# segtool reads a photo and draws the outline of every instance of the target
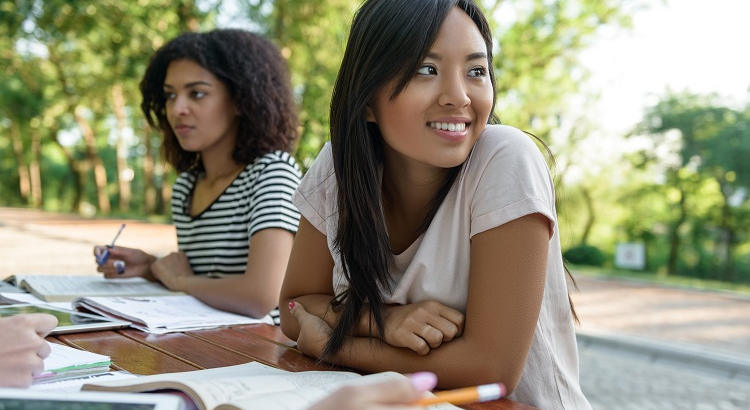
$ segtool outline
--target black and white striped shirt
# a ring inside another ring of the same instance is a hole
[[[245,272],[247,262],[250,237],[258,231],[269,228],[281,228],[293,233],[297,231],[300,214],[290,200],[300,181],[301,173],[293,156],[285,152],[277,151],[263,155],[247,166],[212,204],[197,216],[193,217],[189,215],[190,201],[198,174],[194,172],[182,172],[174,183],[172,195],[172,213],[177,235],[179,250],[185,252],[194,273],[200,275],[212,273],[229,274],[241,274]],[[278,321],[278,310],[273,310],[274,321]]]

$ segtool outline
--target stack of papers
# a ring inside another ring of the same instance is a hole
[[[131,326],[145,332],[159,334],[188,331],[234,325],[263,323],[268,324],[273,324],[272,319],[267,315],[261,319],[256,319],[215,309],[188,295],[171,296],[115,297],[85,297],[77,299],[73,302],[73,306],[85,309],[105,316],[132,322]]]
[[[50,343],[51,353],[44,361],[45,370],[40,374],[34,377],[33,382],[35,384],[55,382],[66,379],[83,377],[88,375],[109,372],[111,361],[109,356],[102,355],[86,351],[55,343]]]

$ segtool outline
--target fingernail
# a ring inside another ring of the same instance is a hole
[[[418,372],[409,376],[411,382],[415,389],[419,391],[428,391],[433,389],[436,385],[437,381],[437,377],[434,373],[430,372]]]
[[[114,267],[117,274],[123,274],[126,266],[124,261],[120,260],[116,260],[115,262],[114,260]]]
[[[290,301],[288,305],[290,310],[292,310],[294,308],[295,304],[295,302],[294,301]]]

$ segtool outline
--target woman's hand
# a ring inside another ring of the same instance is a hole
[[[464,318],[463,313],[435,301],[424,301],[405,305],[390,305],[384,308],[384,335],[382,339],[391,346],[407,348],[421,355],[425,355],[442,344],[452,340],[463,332]]]
[[[57,326],[58,322],[54,316],[47,314],[22,314],[9,317],[0,318],[0,386],[13,387],[27,387],[31,385],[33,376],[40,374],[44,369],[43,359],[49,356],[51,350],[49,344],[44,338],[49,332]]]
[[[93,250],[95,258],[100,258],[105,251],[109,252],[109,255],[104,263],[97,267],[97,271],[103,273],[106,278],[114,278],[143,277],[150,280],[154,280],[149,266],[157,259],[155,257],[139,249],[116,246],[112,247],[99,246],[95,246]],[[117,266],[120,267],[118,272]]]
[[[186,291],[187,281],[195,276],[185,252],[173,252],[168,255],[153,262],[150,268],[153,275],[157,279],[166,287],[171,290],[178,291]]]
[[[414,374],[408,379],[404,378],[389,380],[375,384],[363,385],[353,385],[342,387],[313,406],[308,410],[393,410],[420,409],[424,407],[413,404],[427,391],[435,387],[437,379],[433,373],[423,372]]]
[[[302,304],[298,302],[293,301],[289,303],[289,310],[297,321],[300,329],[297,341],[297,346],[300,351],[311,357],[320,358],[325,346],[330,338],[332,331],[331,327],[321,318],[307,312]]]

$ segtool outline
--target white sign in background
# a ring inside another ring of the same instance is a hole
[[[645,245],[641,243],[620,243],[616,245],[614,263],[616,267],[621,268],[639,270],[643,270],[646,264]]]

